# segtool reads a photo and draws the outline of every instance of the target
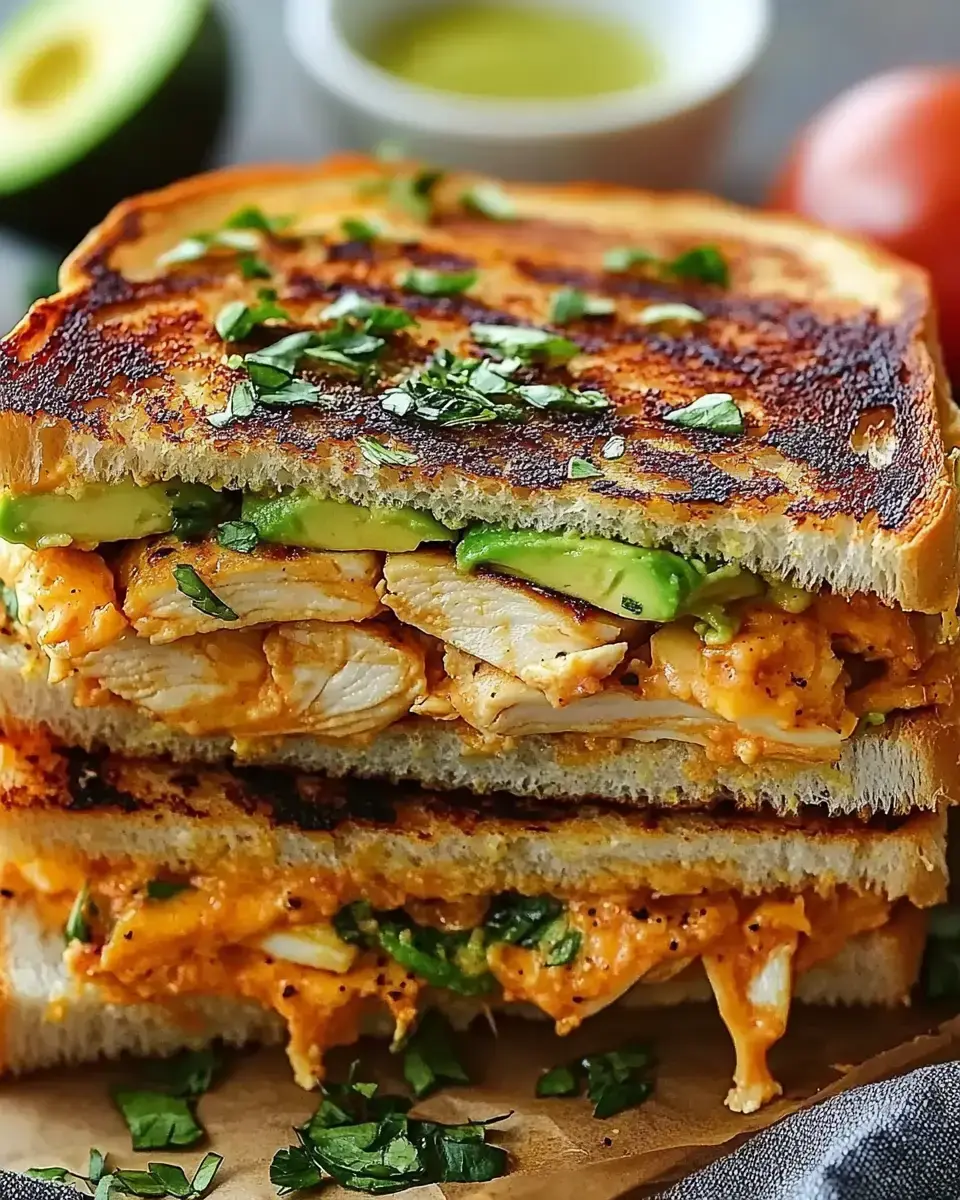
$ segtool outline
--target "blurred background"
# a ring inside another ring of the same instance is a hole
[[[204,44],[198,51],[190,11],[205,7],[195,0],[125,0],[128,12],[159,10],[157,29],[124,30],[124,22],[108,19],[97,35],[117,42],[107,73],[105,110],[128,103],[123,94],[142,89],[135,103],[157,109],[124,145],[89,149],[87,174],[65,174],[55,165],[64,152],[56,143],[89,136],[73,105],[50,106],[58,74],[66,79],[83,67],[57,39],[68,6],[90,13],[99,0],[0,0],[0,104],[15,80],[21,102],[51,112],[50,125],[75,123],[77,130],[26,137],[0,111],[0,160],[13,148],[6,182],[0,161],[0,262],[0,325],[7,329],[22,315],[31,292],[45,293],[58,249],[40,254],[40,245],[69,238],[58,227],[57,206],[83,219],[85,198],[103,206],[124,189],[134,167],[146,168],[150,185],[193,171],[202,159],[212,164],[274,160],[309,160],[370,135],[371,121],[343,124],[345,78],[322,86],[318,74],[332,68],[319,41],[323,6],[277,0],[213,0],[214,18],[204,18]],[[642,182],[694,182],[741,201],[763,203],[801,127],[839,93],[868,76],[899,65],[960,63],[960,0],[770,0],[770,4],[744,5],[740,0],[708,0],[709,8],[727,24],[705,44],[697,43],[695,6],[627,0],[645,11],[679,11],[687,24],[671,31],[680,48],[689,45],[689,71],[706,74],[737,46],[719,47],[729,31],[733,40],[748,8],[755,25],[750,48],[744,45],[743,83],[722,119],[698,130],[672,124],[656,150],[658,177],[649,177],[649,165],[608,143],[605,161],[617,160],[616,174]],[[544,136],[560,156],[539,170],[540,160],[524,151],[518,159],[534,163],[530,174],[557,175],[557,161],[572,176],[583,175],[582,164],[603,166],[545,127]],[[405,7],[404,0],[347,0],[345,21],[382,20]],[[155,74],[159,83],[179,72],[180,95],[165,110],[144,84]],[[124,53],[124,36],[151,42],[156,63]],[[51,30],[34,45],[30,28],[44,8],[53,12]],[[54,166],[43,167],[43,188],[21,187],[45,152]],[[456,131],[459,101],[433,104]],[[702,145],[693,165],[680,163],[690,138]],[[960,105],[952,134],[955,164],[960,160]],[[955,167],[958,189],[948,201],[960,221],[960,166]],[[875,131],[869,108],[859,116],[866,139]],[[25,75],[22,63],[39,52],[43,62]],[[109,126],[109,120],[95,113],[87,123]],[[460,0],[439,0],[439,7],[453,8]],[[290,9],[300,8],[294,29]],[[380,109],[393,109],[387,95]]]

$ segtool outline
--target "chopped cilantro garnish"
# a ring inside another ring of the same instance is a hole
[[[376,439],[366,436],[358,436],[357,441],[363,456],[366,460],[376,465],[401,466],[414,465],[418,460],[418,456],[414,453],[408,451],[386,447]]]
[[[492,348],[506,355],[518,357],[525,361],[545,362],[550,365],[563,364],[580,352],[580,347],[574,342],[545,330],[517,326],[476,323],[470,326],[471,335],[478,345]]]
[[[582,290],[574,288],[566,288],[556,293],[551,300],[550,320],[553,324],[561,325],[587,317],[607,316],[615,311],[615,302],[608,297],[592,296]]]
[[[455,1054],[452,1028],[446,1018],[436,1010],[428,1010],[421,1018],[414,1033],[408,1040],[404,1049],[404,1076],[415,1096],[420,1100],[431,1094],[445,1082],[468,1083],[469,1077]]]
[[[472,287],[478,279],[478,274],[474,269],[456,272],[447,272],[422,268],[412,268],[401,275],[397,282],[402,289],[426,296],[448,296],[462,293]]]
[[[524,364],[519,356],[498,361],[489,359],[460,359],[448,350],[439,350],[425,366],[380,396],[382,408],[395,415],[428,423],[448,426],[481,424],[496,421],[520,422],[527,418],[531,409],[550,409],[574,413],[590,412],[609,407],[610,402],[600,392],[580,391],[560,385],[520,385],[512,377]]]
[[[585,1085],[589,1099],[594,1105],[594,1116],[601,1119],[611,1117],[629,1108],[643,1103],[652,1093],[654,1085],[650,1073],[655,1063],[648,1047],[633,1042],[616,1051],[586,1056],[572,1063],[557,1067],[544,1073],[537,1082],[536,1093],[537,1097],[560,1097],[580,1095]]]
[[[224,521],[218,528],[217,535],[217,542],[221,547],[243,553],[252,553],[257,547],[259,543],[259,532],[256,526],[249,522],[241,520]]]
[[[232,622],[239,620],[238,614],[221,600],[201,578],[195,569],[190,564],[180,564],[173,567],[173,575],[179,591],[190,599],[194,608],[201,612],[218,620]]]
[[[699,310],[689,305],[681,303],[664,303],[648,305],[640,314],[637,319],[641,325],[655,325],[672,322],[698,323],[705,320],[704,314]]]
[[[662,259],[645,249],[627,246],[613,248],[605,253],[603,261],[605,269],[613,273],[627,273],[637,266],[641,266],[661,278],[669,280],[689,280],[725,287],[729,285],[729,269],[725,258],[717,247],[706,244],[689,249],[672,259]]]
[[[508,221],[516,218],[517,212],[513,199],[497,184],[492,182],[481,182],[466,190],[461,197],[461,203],[467,210],[492,220]]]
[[[567,479],[574,480],[601,476],[604,473],[592,463],[582,458],[574,456],[568,460],[567,469]]]
[[[376,1084],[352,1083],[323,1086],[321,1103],[311,1120],[295,1130],[300,1145],[277,1152],[270,1167],[270,1178],[280,1196],[318,1186],[328,1178],[349,1189],[376,1194],[395,1192],[419,1185],[455,1182],[484,1182],[504,1175],[508,1164],[507,1151],[487,1142],[487,1126],[503,1121],[508,1115],[453,1126],[407,1116],[411,1101],[401,1096],[379,1095]]]
[[[724,393],[710,393],[702,396],[688,405],[672,409],[663,419],[668,423],[691,429],[702,429],[710,432],[727,436],[737,436],[744,432],[743,416],[731,395]]]

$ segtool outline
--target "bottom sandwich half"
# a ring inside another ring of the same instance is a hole
[[[260,770],[190,770],[168,764],[86,756],[32,740],[0,745],[0,928],[2,932],[2,1067],[10,1073],[126,1052],[159,1054],[218,1037],[233,1043],[286,1039],[295,1077],[306,1087],[322,1077],[324,1051],[373,1031],[401,1040],[427,1006],[443,1006],[457,1025],[500,1007],[550,1018],[561,1036],[613,1003],[643,1006],[714,997],[732,1038],[736,1061],[730,1107],[750,1112],[780,1092],[766,1065],[766,1052],[786,1031],[791,998],[814,1003],[887,1005],[907,1002],[923,950],[923,908],[941,900],[945,889],[944,822],[939,814],[863,822],[805,816],[777,820],[725,811],[709,815],[537,806]]]

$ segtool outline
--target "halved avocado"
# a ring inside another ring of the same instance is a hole
[[[69,249],[121,199],[197,172],[208,162],[225,114],[228,85],[227,45],[220,20],[208,0],[34,0],[0,32],[0,222]]]

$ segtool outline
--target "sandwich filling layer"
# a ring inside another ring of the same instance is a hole
[[[218,996],[251,1000],[280,1014],[289,1027],[289,1054],[298,1083],[311,1088],[322,1076],[325,1050],[357,1039],[365,1019],[386,1011],[395,1023],[394,1041],[401,1041],[426,1003],[472,998],[480,1004],[521,1003],[551,1018],[561,1036],[637,987],[686,977],[705,970],[736,1051],[736,1070],[728,1104],[737,1111],[751,1112],[781,1092],[767,1065],[766,1052],[786,1031],[794,979],[840,952],[853,937],[888,924],[892,905],[879,894],[844,888],[746,897],[723,891],[661,897],[646,890],[566,899],[505,893],[429,901],[368,883],[291,870],[270,874],[236,864],[215,873],[173,877],[146,863],[56,858],[8,863],[1,883],[9,902],[36,905],[47,923],[67,930],[66,962],[74,981],[95,984],[110,1003],[169,1003],[180,997]]]
[[[460,1011],[514,1003],[549,1017],[561,1036],[614,1002],[669,983],[687,996],[706,975],[737,1050],[731,1106],[749,1112],[779,1092],[766,1064],[766,1052],[784,1033],[797,981],[882,930],[920,949],[915,917],[945,893],[943,815],[871,822],[803,818],[775,820],[735,815],[625,813],[598,805],[570,811],[496,796],[487,801],[265,770],[195,771],[167,764],[65,753],[34,739],[0,747],[0,895],[8,905],[28,905],[51,931],[64,931],[69,977],[119,1004],[217,996],[252,1001],[279,1014],[288,1024],[293,1071],[305,1087],[322,1077],[325,1050],[353,1040],[372,1016],[387,1014],[400,1040],[424,1006],[438,1002]],[[883,994],[890,1003],[904,998],[913,980],[910,968]]]
[[[6,588],[6,625],[46,659],[51,684],[72,677],[79,705],[126,704],[193,736],[226,735],[243,742],[300,734],[362,743],[402,719],[459,721],[474,729],[488,749],[526,735],[576,733],[650,741],[667,737],[701,745],[712,761],[753,763],[764,756],[835,761],[845,740],[896,712],[948,703],[953,690],[938,618],[903,612],[870,596],[804,592],[740,569],[575,534],[538,534],[474,527],[453,547],[434,541],[427,513],[408,523],[399,509],[366,526],[360,507],[327,500],[313,539],[336,549],[259,540],[256,526],[239,516],[200,536],[164,534],[84,548],[34,538],[42,548],[0,541],[0,576]],[[283,497],[246,513],[293,503]],[[133,503],[121,485],[119,504]]]

